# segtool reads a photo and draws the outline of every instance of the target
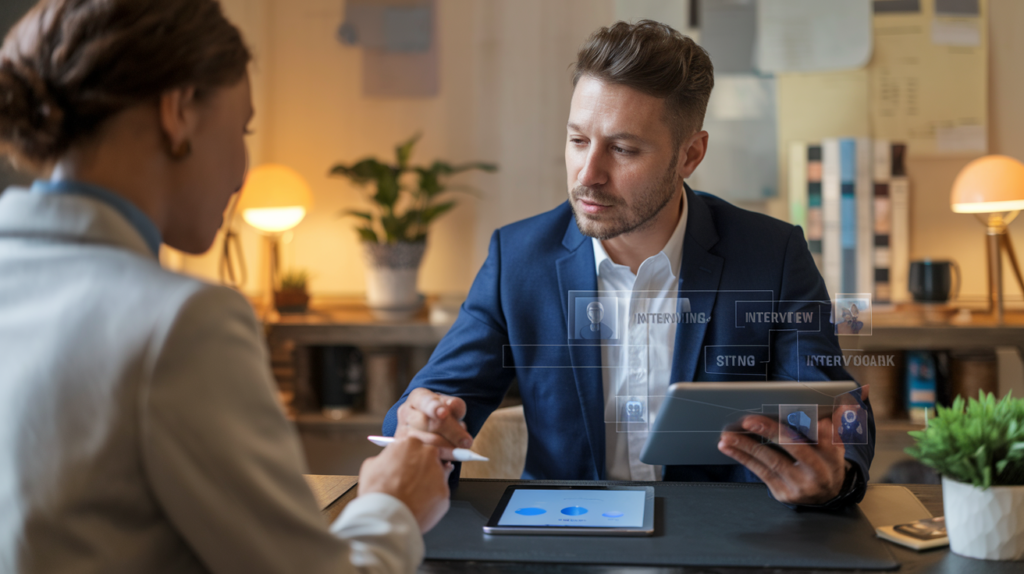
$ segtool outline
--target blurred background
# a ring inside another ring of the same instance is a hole
[[[312,200],[300,224],[278,236],[281,271],[302,270],[303,286],[314,302],[364,298],[368,268],[353,219],[341,216],[344,210],[371,211],[371,189],[328,174],[332,166],[372,157],[390,161],[397,145],[420,133],[412,163],[485,161],[498,165],[498,172],[471,171],[456,181],[476,191],[451,193],[457,204],[431,226],[417,288],[435,302],[463,298],[487,253],[488,239],[497,227],[552,209],[567,198],[563,140],[572,89],[569,69],[582,42],[597,28],[622,20],[658,19],[692,37],[709,51],[717,73],[705,126],[710,134],[708,157],[689,184],[737,204],[808,228],[808,150],[841,137],[875,143],[875,150],[904,145],[900,176],[907,182],[902,211],[902,257],[890,300],[908,304],[907,263],[922,260],[953,260],[959,265],[960,289],[946,294],[936,317],[892,315],[891,323],[947,324],[957,307],[983,311],[989,299],[984,228],[973,216],[952,212],[949,199],[957,174],[972,160],[995,153],[1024,160],[1024,1],[1009,0],[221,0],[227,16],[241,29],[255,55],[251,76],[256,113],[249,142],[250,165],[283,164],[306,181]],[[294,320],[265,315],[286,405],[301,424],[313,472],[352,472],[358,461],[339,464],[330,456],[344,430],[367,454],[359,435],[378,427],[384,410],[426,359],[443,330],[415,331],[428,323],[403,325],[401,333],[379,330],[374,319],[352,313]],[[967,356],[924,331],[874,339],[900,355],[893,369],[855,372],[878,385],[877,403],[898,435],[881,460],[886,466],[901,458],[908,422],[909,364],[924,365],[941,376],[932,378],[932,403],[949,399],[951,384],[968,390],[1024,388],[1017,331],[991,331]],[[231,223],[249,272],[238,287],[257,302],[269,298],[269,256],[260,233],[236,214]],[[169,268],[219,281],[223,235],[207,255],[192,257],[165,248],[160,260]],[[353,387],[335,413],[365,413],[344,426],[321,414],[333,387],[349,379]],[[5,0],[0,5],[0,30],[7,30],[34,2]],[[1008,313],[1024,310],[1024,300],[1011,274],[1005,296]],[[29,179],[5,164],[0,169],[0,189]],[[388,392],[356,399],[348,395],[373,393],[374,379],[387,381]],[[310,323],[335,329],[311,335]],[[928,356],[903,355],[920,344]],[[326,428],[335,433],[330,441],[314,431]],[[876,313],[875,328],[887,327]]]

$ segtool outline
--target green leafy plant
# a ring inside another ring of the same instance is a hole
[[[952,479],[983,489],[995,486],[1024,485],[1024,399],[1013,399],[1010,395],[997,402],[994,395],[981,391],[977,400],[972,398],[968,401],[958,396],[950,407],[938,407],[938,415],[930,420],[924,430],[908,432],[916,441],[915,446],[907,448],[906,452],[924,464]]]
[[[285,273],[281,276],[281,291],[305,291],[308,283],[308,272],[305,270],[292,270]]]
[[[337,164],[331,168],[330,175],[346,178],[358,185],[374,184],[376,189],[371,198],[377,209],[376,214],[367,211],[345,210],[342,214],[358,218],[362,222],[356,228],[362,240],[368,242],[393,244],[399,242],[420,242],[425,241],[429,225],[438,217],[454,207],[455,201],[440,201],[440,196],[445,192],[454,188],[445,184],[448,177],[471,170],[494,172],[499,168],[493,163],[473,162],[457,165],[437,160],[429,166],[412,166],[409,162],[415,145],[420,138],[418,134],[396,147],[396,160],[394,164],[388,164],[373,158],[364,159],[351,165]],[[409,179],[415,179],[415,185],[410,184]]]

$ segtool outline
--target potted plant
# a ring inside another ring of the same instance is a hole
[[[915,446],[905,449],[907,453],[941,473],[946,524],[952,551],[967,557],[992,560],[1024,560],[1024,429],[1024,399],[1014,399],[1008,396],[997,402],[994,395],[981,392],[978,399],[971,399],[965,404],[963,397],[957,397],[951,407],[938,407],[937,417],[930,420],[925,429],[908,433],[917,440]]]
[[[309,298],[307,290],[308,274],[305,270],[293,270],[282,275],[280,289],[274,293],[275,306],[280,313],[303,313],[307,311]]]
[[[378,319],[401,320],[413,316],[423,303],[417,289],[418,271],[426,245],[428,230],[432,222],[455,206],[455,201],[441,199],[444,192],[455,189],[445,184],[448,178],[462,172],[473,170],[496,171],[498,166],[489,163],[473,162],[457,165],[437,160],[429,166],[414,166],[409,163],[413,149],[420,136],[416,135],[396,147],[394,164],[388,164],[374,158],[367,158],[350,165],[336,164],[330,170],[331,175],[346,178],[358,185],[373,185],[373,211],[345,210],[343,214],[357,218],[359,222],[356,227],[362,241],[367,264],[367,304]]]

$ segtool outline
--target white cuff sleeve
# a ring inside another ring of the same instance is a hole
[[[414,573],[423,559],[425,551],[422,535],[417,522],[411,511],[395,497],[381,493],[373,493],[360,496],[348,504],[342,513],[329,529],[337,536],[351,545],[351,565],[373,572]]]

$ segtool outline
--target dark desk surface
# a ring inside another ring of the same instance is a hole
[[[479,573],[486,574],[541,573],[576,574],[588,573],[609,574],[742,574],[761,573],[784,574],[788,572],[806,574],[853,571],[722,568],[611,566],[555,565],[502,562],[426,561],[419,568],[420,573]],[[943,548],[920,553],[894,545],[888,545],[897,561],[902,564],[898,574],[996,574],[1024,572],[1024,563],[978,561],[960,557]],[[306,476],[325,515],[333,520],[356,495],[355,477],[337,476]],[[943,515],[942,494],[941,487],[936,485],[905,485],[935,517]]]

